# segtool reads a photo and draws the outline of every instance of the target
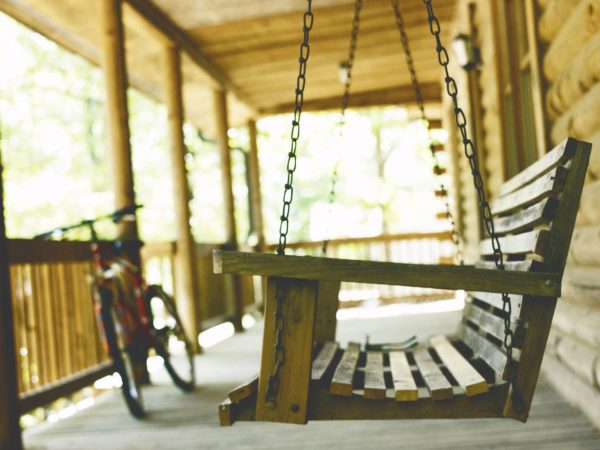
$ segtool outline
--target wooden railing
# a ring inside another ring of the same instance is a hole
[[[76,391],[113,372],[113,366],[101,343],[94,310],[90,277],[94,271],[89,242],[49,242],[25,240],[8,240],[8,258],[9,263],[17,360],[18,384],[21,411],[25,412],[53,401]],[[107,249],[110,243],[104,243]]]
[[[439,232],[394,234],[370,237],[333,239],[328,241],[327,252],[327,257],[366,260],[431,264],[440,264],[452,263],[454,251],[450,232]],[[399,286],[372,285],[353,283],[342,283],[340,294],[341,306],[348,306],[368,300],[378,300],[382,302],[391,302],[407,300],[424,300],[450,297],[451,293],[439,290]],[[287,244],[288,254],[322,256],[323,241],[309,241]],[[277,245],[267,245],[265,251],[272,251],[276,250]]]

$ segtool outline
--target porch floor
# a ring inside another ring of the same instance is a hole
[[[47,424],[28,430],[24,438],[27,449],[129,449],[144,449],[273,448],[347,449],[386,448],[503,448],[600,449],[600,436],[579,412],[567,404],[544,379],[540,380],[530,418],[526,425],[510,420],[453,420],[326,422],[312,422],[305,426],[262,423],[237,422],[231,427],[219,427],[217,407],[230,389],[258,373],[262,326],[258,325],[209,349],[197,359],[198,389],[190,394],[182,394],[161,375],[156,376],[153,386],[144,389],[144,401],[149,413],[147,420],[139,421],[129,416],[119,392],[110,392],[100,397],[95,405],[55,424]],[[440,331],[451,332],[460,318],[458,312],[380,318],[343,320],[339,322],[338,335],[342,344],[351,339],[363,342],[368,333],[372,342],[401,340],[414,334],[421,339]]]

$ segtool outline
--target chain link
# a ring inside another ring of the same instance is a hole
[[[432,0],[423,0],[427,10],[430,32],[435,38],[438,61],[444,71],[444,80],[447,93],[452,100],[456,124],[461,135],[464,153],[468,160],[475,187],[477,192],[478,200],[482,217],[486,231],[490,238],[492,245],[495,266],[499,270],[505,270],[503,256],[499,239],[495,232],[491,210],[485,192],[483,180],[480,172],[476,148],[472,140],[468,137],[466,116],[458,103],[458,90],[456,82],[451,76],[448,69],[449,61],[448,53],[441,40],[441,27],[433,9]],[[511,297],[506,293],[502,293],[502,310],[504,314],[504,338],[503,343],[507,356],[507,364],[506,375],[512,388],[513,405],[518,411],[523,409],[522,400],[516,380],[516,368],[513,359],[514,334],[511,325],[512,310]]]
[[[352,81],[352,70],[354,63],[360,25],[360,14],[363,6],[364,0],[356,0],[354,6],[354,14],[352,23],[350,40],[347,60],[345,63],[345,70],[344,89],[342,99],[338,132],[339,134],[340,144],[343,137],[346,117],[346,110],[348,109],[350,98],[350,89]],[[329,210],[328,213],[331,218],[332,213],[332,208],[336,198],[336,188],[339,175],[340,156],[338,151],[332,172],[330,188],[328,199]],[[322,249],[322,255],[326,256],[329,240],[327,237],[323,240]]]
[[[273,410],[276,406],[276,399],[279,388],[279,373],[285,361],[285,353],[283,345],[284,323],[283,311],[284,295],[283,288],[277,282],[275,319],[274,348],[272,366],[272,371],[270,372],[267,380],[265,405],[267,409]]]
[[[310,54],[309,35],[314,23],[314,16],[312,12],[312,0],[307,0],[307,9],[303,17],[303,37],[299,53],[299,69],[295,92],[294,111],[291,134],[291,148],[288,154],[287,168],[287,178],[284,188],[282,213],[280,218],[279,239],[277,251],[278,255],[284,255],[289,227],[289,215],[293,198],[293,179],[297,162],[296,155],[300,130],[300,120],[304,98],[304,90],[306,83],[307,62]],[[275,299],[276,303],[275,310],[274,350],[273,354],[272,371],[268,374],[265,398],[265,405],[267,409],[275,409],[277,396],[279,389],[279,377],[281,368],[285,362],[284,336],[285,324],[285,319],[283,315],[283,305],[285,298],[283,289],[278,282]]]
[[[314,23],[314,16],[312,12],[312,0],[307,0],[307,9],[303,17],[303,40],[300,46],[299,57],[299,70],[295,89],[294,108],[291,133],[291,146],[288,156],[287,164],[286,168],[287,172],[287,178],[284,187],[282,213],[280,217],[279,238],[277,252],[280,255],[285,254],[285,249],[287,242],[287,235],[289,231],[289,215],[294,192],[293,185],[294,173],[296,169],[297,161],[296,155],[300,133],[300,120],[304,99],[304,91],[306,83],[306,76],[307,64],[310,53],[309,39],[309,35]]]
[[[406,35],[404,20],[402,16],[398,0],[391,0],[392,5],[406,61],[410,75],[412,87],[414,91],[417,106],[420,112],[422,122],[427,125],[427,130],[430,153],[433,161],[433,172],[440,181],[440,185],[439,189],[443,199],[446,217],[451,226],[451,238],[455,248],[455,252],[456,260],[462,265],[464,262],[461,246],[461,238],[456,226],[449,202],[449,194],[442,180],[442,169],[436,151],[429,121],[426,115],[424,101],[420,84],[418,80],[411,51],[407,34]]]

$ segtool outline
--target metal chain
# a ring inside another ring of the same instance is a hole
[[[428,137],[429,147],[433,162],[433,172],[440,180],[440,190],[444,202],[446,217],[451,226],[451,238],[455,248],[456,260],[462,265],[464,262],[461,246],[461,238],[456,226],[455,220],[450,207],[448,192],[441,178],[442,172],[432,136],[430,124],[425,112],[424,100],[420,84],[418,80],[410,47],[408,37],[405,30],[405,26],[398,0],[391,0],[392,5],[406,61],[410,75],[412,87],[414,91],[416,102],[421,116],[421,120],[426,124]]]
[[[279,388],[279,376],[280,370],[284,363],[285,359],[285,354],[283,345],[284,323],[283,310],[284,296],[283,289],[279,283],[277,283],[275,321],[273,363],[272,370],[269,375],[267,380],[265,405],[267,409],[274,410],[276,406],[276,399]]]
[[[350,90],[352,79],[352,70],[354,63],[356,49],[360,24],[360,13],[362,9],[364,0],[355,0],[354,13],[352,24],[348,55],[345,65],[346,73],[345,71],[344,89],[342,99],[342,104],[340,113],[339,130],[339,138],[342,138],[345,125],[345,118],[346,111],[349,105],[350,95]],[[333,167],[329,194],[328,199],[329,209],[330,207],[329,215],[331,215],[331,209],[336,197],[336,187],[339,174],[339,153]],[[322,245],[322,254],[326,256],[329,239],[325,238]]]
[[[307,62],[310,54],[309,35],[314,23],[314,16],[312,12],[312,0],[307,0],[307,9],[303,17],[303,40],[300,46],[299,59],[299,69],[295,91],[294,108],[291,133],[291,148],[288,154],[287,167],[287,178],[284,188],[282,213],[280,217],[279,237],[277,253],[281,255],[285,254],[285,249],[287,242],[287,236],[289,229],[289,215],[294,192],[293,185],[294,171],[295,173],[297,162],[296,154],[300,132],[300,120],[304,99],[304,91],[306,83],[306,76]]]
[[[303,40],[300,46],[299,59],[299,72],[297,77],[291,135],[291,148],[288,154],[287,169],[287,178],[284,188],[282,213],[280,218],[279,241],[277,251],[278,255],[284,255],[289,227],[289,216],[293,195],[293,179],[296,166],[296,156],[298,141],[300,134],[300,120],[304,97],[304,90],[306,83],[306,76],[307,62],[310,54],[309,35],[314,23],[314,16],[312,12],[312,0],[307,0],[307,9],[303,17]],[[285,361],[285,354],[283,345],[285,322],[283,314],[283,305],[285,297],[283,290],[278,283],[276,295],[274,345],[273,365],[267,380],[265,406],[269,409],[275,409],[277,396],[279,388],[279,376],[281,368]]]
[[[456,82],[451,76],[448,69],[449,61],[449,55],[441,40],[441,28],[440,23],[434,12],[432,0],[423,0],[427,10],[430,32],[435,38],[438,61],[444,70],[444,79],[447,93],[452,100],[454,109],[455,120],[461,136],[465,155],[468,159],[474,183],[485,228],[491,240],[495,265],[498,270],[505,270],[502,252],[499,239],[495,232],[491,209],[485,193],[483,180],[480,172],[476,148],[472,140],[468,137],[466,116],[458,103],[458,90]],[[512,356],[514,344],[514,334],[511,327],[512,306],[510,296],[506,293],[502,293],[502,310],[504,314],[504,338],[503,342],[507,357],[507,377],[512,389],[513,406],[520,411],[523,406],[521,397],[516,380],[516,368]]]

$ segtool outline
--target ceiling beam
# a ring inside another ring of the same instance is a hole
[[[223,89],[232,93],[241,101],[247,104],[249,108],[253,109],[253,105],[247,101],[243,94],[231,81],[226,74],[205,55],[185,32],[181,29],[168,17],[150,1],[146,0],[126,0],[133,10],[140,15],[169,40],[175,45],[183,51]]]
[[[414,93],[411,85],[402,85],[395,87],[352,93],[350,97],[349,108],[355,108],[381,106],[413,104],[415,103]],[[305,100],[303,107],[303,111],[320,111],[341,109],[341,96],[337,96]],[[440,102],[442,92],[440,83],[428,83],[421,86],[423,98],[425,102]],[[289,113],[293,111],[294,105],[291,103],[285,103],[262,109],[258,111],[261,116]]]

